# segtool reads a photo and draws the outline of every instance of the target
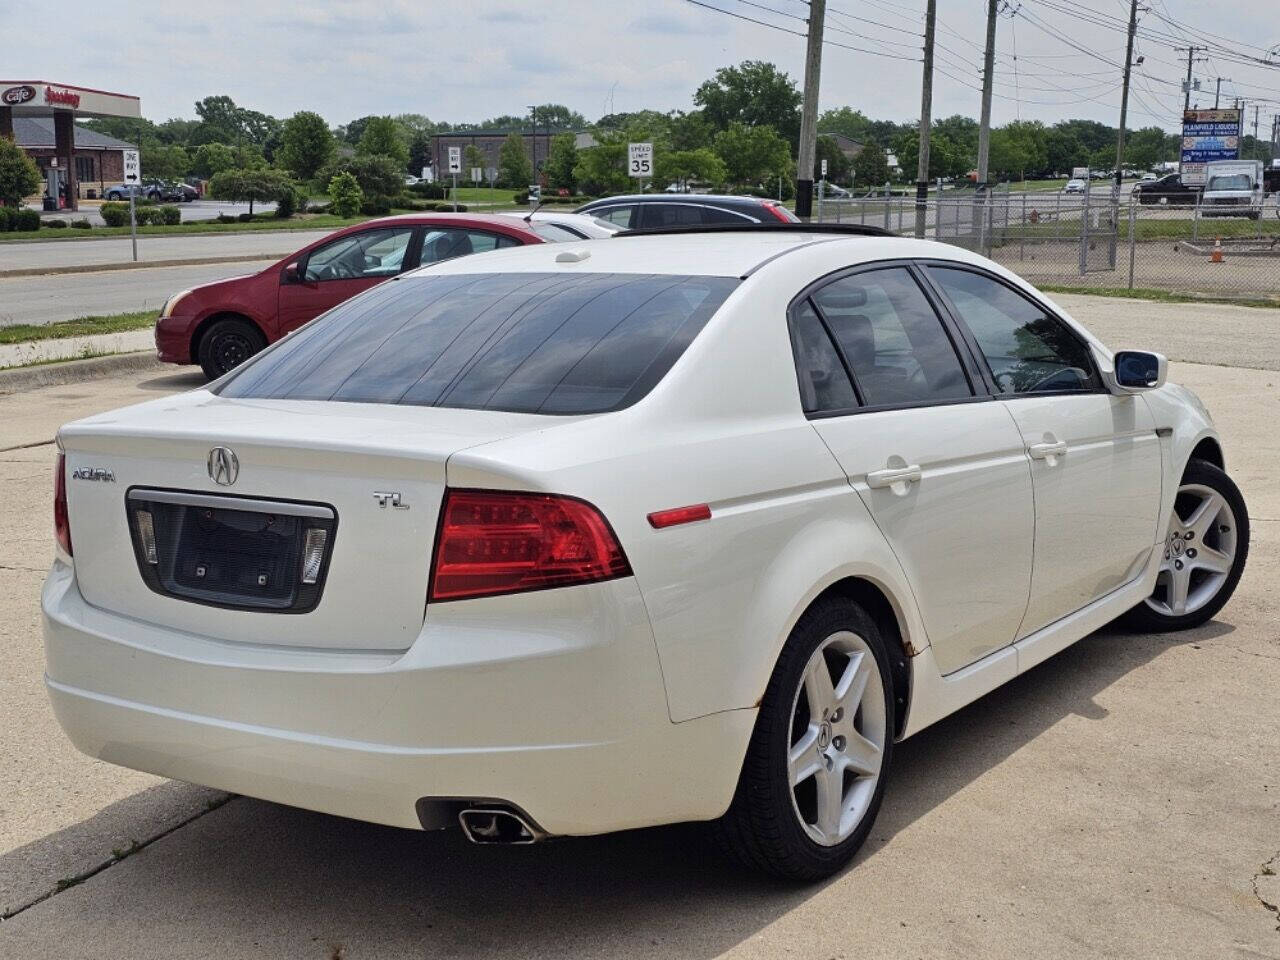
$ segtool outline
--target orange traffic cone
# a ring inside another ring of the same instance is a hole
[[[1224,260],[1221,243],[1221,238],[1217,236],[1210,258],[1210,263],[1222,263]]]

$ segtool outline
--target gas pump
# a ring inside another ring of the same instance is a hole
[[[59,209],[62,183],[61,172],[57,165],[57,158],[51,158],[50,163],[46,170],[46,188],[43,198],[42,207],[44,211],[55,211]]]

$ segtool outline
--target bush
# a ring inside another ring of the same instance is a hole
[[[100,214],[107,227],[121,227],[129,224],[129,209],[127,204],[118,202],[104,202],[100,208]]]
[[[50,218],[50,219],[43,221],[43,226],[47,228],[56,229],[63,229],[67,228],[67,221],[57,218]]]
[[[215,218],[215,222],[225,224],[237,223],[237,219],[234,215],[219,213]]]
[[[243,223],[253,222],[254,218],[253,214],[249,213],[241,213],[236,218],[238,222]]]
[[[35,231],[39,229],[41,221],[39,212],[34,210],[23,208],[18,208],[15,213],[14,225],[13,229],[17,231]]]
[[[306,213],[309,195],[304,188],[292,187],[282,191],[277,200],[275,216],[281,219],[287,219],[298,213]]]
[[[428,200],[440,200],[445,198],[446,193],[445,189],[441,184],[422,181],[412,185],[407,188],[411,193]]]
[[[367,216],[383,216],[390,213],[392,207],[391,198],[384,196],[372,196],[364,200],[360,206],[360,213]]]
[[[354,177],[366,199],[379,197],[388,198],[397,196],[404,191],[403,169],[388,157],[372,155],[340,158],[327,165],[321,175],[322,180],[327,184],[332,182],[333,177],[341,173],[349,173]]]
[[[8,232],[13,230],[16,216],[16,208],[0,204],[0,232]]]
[[[181,223],[181,211],[176,205],[164,205],[157,208],[158,212],[161,216],[161,222],[165,225],[177,225]]]
[[[70,227],[76,229],[91,229],[93,224],[86,218],[81,218],[71,221]]]
[[[347,218],[353,216],[360,209],[364,199],[364,193],[357,179],[351,172],[344,171],[336,174],[330,179],[327,192],[330,199],[329,211],[338,217]]]

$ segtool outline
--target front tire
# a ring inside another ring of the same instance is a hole
[[[230,318],[215,322],[201,337],[198,349],[198,361],[205,375],[211,380],[219,378],[264,348],[266,344],[265,338],[257,327],[245,320]]]
[[[796,622],[767,687],[731,807],[716,825],[716,837],[729,854],[741,862],[787,879],[815,881],[835,873],[849,862],[868,836],[883,797],[893,746],[895,704],[883,634],[875,620],[860,605],[843,598],[829,598],[813,606]]]
[[[1164,542],[1160,571],[1153,594],[1126,615],[1127,625],[1145,632],[1166,632],[1197,627],[1215,616],[1230,599],[1243,572],[1248,552],[1250,532],[1246,506],[1238,487],[1224,471],[1205,460],[1191,460],[1181,481]]]

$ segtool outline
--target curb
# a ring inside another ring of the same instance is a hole
[[[0,278],[14,278],[46,275],[92,273],[113,271],[241,262],[249,263],[278,260],[287,254],[252,253],[213,257],[172,259],[134,262],[130,261],[112,263],[22,268],[6,270],[0,270]]]
[[[103,378],[130,371],[158,372],[166,367],[157,360],[153,350],[144,351],[5,370],[0,370],[0,395]]]

